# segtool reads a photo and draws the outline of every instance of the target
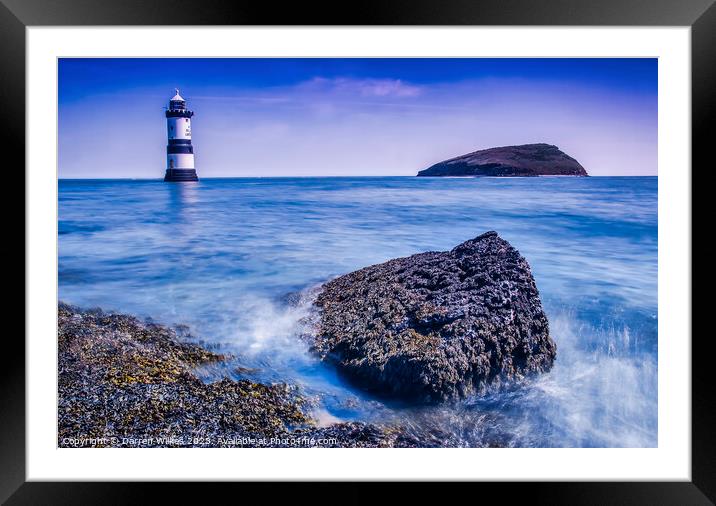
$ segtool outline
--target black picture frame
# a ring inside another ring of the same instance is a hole
[[[290,3],[202,0],[102,0],[0,0],[0,102],[2,113],[3,151],[11,156],[12,166],[4,169],[16,171],[17,189],[25,184],[17,169],[25,164],[25,28],[29,26],[58,25],[461,25],[690,26],[692,39],[692,168],[702,164],[705,171],[714,163],[708,158],[713,140],[710,127],[716,115],[716,0],[441,0],[373,0],[352,4],[336,2]],[[712,374],[713,340],[709,331],[692,337],[692,482],[664,482],[479,484],[481,495],[489,491],[508,495],[511,501],[523,499],[538,504],[713,504],[716,500],[716,414]],[[178,500],[185,502],[189,497],[186,484],[145,484],[111,483],[25,482],[25,346],[18,333],[6,333],[4,340],[6,359],[0,369],[0,500],[9,504],[148,503],[152,494],[160,494],[162,502]],[[374,494],[355,484],[337,496],[311,484],[292,484],[292,496],[331,494],[333,501],[352,502],[370,501]],[[261,490],[275,499],[276,485],[263,484]],[[424,485],[414,484],[411,489],[426,498]],[[5,210],[8,217],[18,214],[15,203],[14,212]],[[693,169],[683,177],[693,177]]]

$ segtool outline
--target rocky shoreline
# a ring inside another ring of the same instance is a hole
[[[130,315],[107,313],[97,309],[83,310],[60,302],[58,311],[58,447],[403,447],[418,446],[418,442],[399,428],[356,422],[338,423],[322,428],[311,415],[310,402],[295,387],[284,384],[267,384],[225,378],[211,383],[203,382],[195,372],[198,367],[227,360],[226,356],[202,347],[182,329],[144,322]]]
[[[391,398],[408,406],[450,403],[524,381],[529,376],[550,370],[557,352],[527,260],[495,232],[486,232],[447,251],[422,253],[370,266],[339,277],[309,291],[288,296],[286,304],[307,304],[312,308],[301,323],[312,351],[356,386],[374,396]],[[434,424],[402,420],[394,425],[340,421],[326,426],[318,421],[317,401],[303,394],[298,387],[281,383],[266,384],[245,379],[235,358],[204,347],[184,326],[168,327],[128,315],[80,309],[60,302],[58,308],[58,446],[63,447],[404,447],[455,446],[461,444]],[[199,371],[221,365],[236,372],[241,379],[211,373],[212,381],[203,380]]]

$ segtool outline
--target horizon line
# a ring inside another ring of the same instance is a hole
[[[210,176],[200,177],[199,180],[216,179],[263,179],[318,178],[380,178],[395,177],[433,179],[478,179],[482,178],[499,179],[525,179],[548,178],[577,178],[624,177],[658,177],[658,174],[653,174],[631,175],[627,174],[613,175],[600,175],[575,176],[567,175],[507,176],[428,176],[406,175],[305,175],[287,176],[283,175],[267,176]],[[68,180],[111,180],[134,181],[163,181],[163,176],[149,178],[151,177],[58,177],[57,181]]]

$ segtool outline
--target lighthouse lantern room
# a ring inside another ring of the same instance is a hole
[[[178,88],[176,94],[169,102],[169,106],[165,113],[167,121],[168,142],[167,147],[167,166],[164,181],[169,182],[176,182],[197,181],[198,179],[194,165],[194,156],[191,141],[191,118],[194,113],[186,108],[186,101],[180,96]]]

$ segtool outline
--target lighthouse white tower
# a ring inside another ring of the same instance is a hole
[[[176,94],[169,102],[169,107],[166,111],[168,140],[167,151],[167,167],[164,181],[169,182],[197,181],[198,179],[194,166],[194,156],[191,141],[191,118],[194,112],[186,109],[186,101],[180,96],[178,88]]]

